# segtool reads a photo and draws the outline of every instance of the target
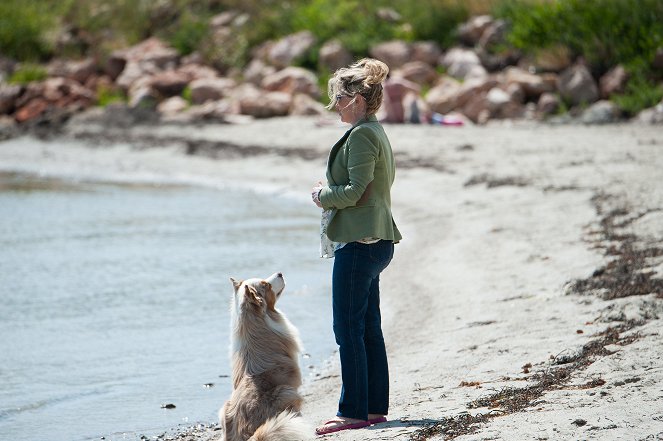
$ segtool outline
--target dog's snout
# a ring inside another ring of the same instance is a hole
[[[283,274],[280,272],[278,272],[277,275],[278,278],[283,278]]]

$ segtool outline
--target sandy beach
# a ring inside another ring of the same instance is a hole
[[[394,215],[404,237],[382,279],[383,321],[390,363],[391,405],[388,423],[327,436],[328,440],[492,440],[663,439],[663,339],[660,334],[663,317],[663,131],[661,127],[631,124],[603,126],[559,125],[502,122],[479,127],[386,125],[397,160],[397,177],[392,191]],[[148,182],[157,178],[225,188],[249,188],[268,194],[283,194],[309,204],[310,185],[323,177],[327,151],[347,128],[333,121],[321,125],[316,118],[279,118],[231,124],[193,126],[176,124],[109,126],[90,115],[72,120],[57,137],[45,141],[25,136],[0,142],[0,171],[32,173],[47,177],[72,177],[92,180]],[[304,415],[312,427],[334,416],[341,382],[334,356],[304,388]],[[215,440],[221,435],[211,424],[164,435],[160,439]]]

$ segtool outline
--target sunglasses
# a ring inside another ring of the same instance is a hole
[[[339,101],[344,97],[352,98],[352,96],[345,94],[337,94],[336,97],[336,101]]]

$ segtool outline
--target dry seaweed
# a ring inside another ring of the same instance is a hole
[[[607,211],[602,207],[607,204],[609,197],[605,195],[597,195],[592,199],[598,214],[602,216],[600,223],[600,239],[596,244],[599,248],[603,248],[605,255],[611,259],[607,264],[598,269],[588,278],[576,280],[570,285],[572,292],[579,294],[598,292],[604,300],[609,300],[640,295],[655,294],[663,299],[663,279],[654,277],[654,273],[648,270],[651,266],[649,259],[663,256],[663,248],[653,245],[639,246],[636,236],[619,231],[650,212],[661,210],[649,210],[636,214],[632,214],[626,205]]]
[[[516,176],[498,177],[485,173],[483,174],[475,175],[463,184],[466,187],[475,185],[486,184],[488,189],[503,186],[511,186],[522,187],[530,185],[529,181],[521,177]]]
[[[581,385],[569,385],[573,373],[583,370],[593,363],[597,358],[611,354],[605,347],[611,345],[626,345],[635,341],[641,336],[637,333],[621,335],[642,323],[635,321],[630,321],[615,327],[610,327],[599,333],[585,345],[573,361],[562,366],[556,366],[554,358],[547,369],[534,373],[529,379],[533,383],[523,388],[505,387],[490,395],[476,399],[467,405],[468,409],[490,408],[489,412],[472,415],[464,413],[453,417],[444,418],[433,424],[413,432],[410,436],[409,441],[422,441],[434,436],[444,436],[444,440],[450,440],[462,435],[470,434],[479,430],[480,426],[493,418],[506,415],[525,410],[540,403],[540,398],[548,391],[563,389],[587,389],[599,387],[605,385],[605,381],[600,378],[593,379]],[[463,382],[459,386],[467,386],[472,384]]]

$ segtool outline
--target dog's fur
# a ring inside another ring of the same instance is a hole
[[[306,439],[310,433],[299,413],[303,402],[297,388],[302,384],[298,358],[301,348],[298,332],[282,313],[274,307],[286,285],[281,273],[276,273],[264,280],[255,278],[242,281],[231,280],[234,290],[231,315],[231,354],[233,391],[231,397],[220,410],[219,417],[223,430],[223,441],[294,441]]]

